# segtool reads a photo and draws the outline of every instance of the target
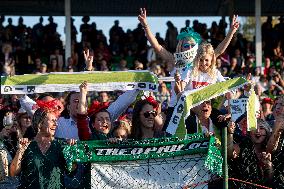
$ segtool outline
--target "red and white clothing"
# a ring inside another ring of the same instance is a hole
[[[211,78],[208,74],[200,71],[199,72],[197,76],[193,76],[192,73],[192,69],[187,72],[183,72],[188,75],[186,75],[182,76],[183,81],[187,84],[185,88],[185,92],[187,90],[191,90],[199,88],[210,85],[211,84],[216,84],[214,83],[225,81],[224,77],[221,74],[219,70],[215,69],[215,73],[216,77],[215,78]]]

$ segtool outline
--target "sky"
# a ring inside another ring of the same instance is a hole
[[[166,23],[168,20],[172,21],[174,25],[178,28],[178,31],[185,26],[185,20],[188,19],[191,21],[191,27],[192,25],[192,21],[196,19],[197,20],[202,23],[206,23],[209,29],[211,27],[211,23],[215,20],[218,24],[221,17],[216,17],[154,17],[148,16],[147,18],[149,26],[150,26],[153,33],[160,32],[161,37],[165,37],[166,30],[167,28]],[[115,20],[119,20],[121,27],[125,30],[130,29],[132,30],[137,27],[139,22],[137,17],[106,17],[108,16],[100,17],[94,17],[92,16],[89,23],[95,22],[97,26],[97,29],[103,30],[103,32],[108,38],[108,34],[110,29],[113,25]],[[65,17],[61,16],[54,16],[54,22],[58,24],[57,31],[60,34],[63,41],[65,40],[64,30],[65,22]],[[32,26],[39,22],[39,16],[23,16],[24,24],[28,26]],[[74,23],[77,29],[78,33],[77,37],[77,41],[81,41],[81,35],[79,31],[80,26],[82,23],[82,17],[76,16],[78,17],[72,17],[75,19]],[[5,20],[4,25],[5,27],[7,24],[7,19],[11,17],[13,21],[13,25],[18,25],[18,20],[19,16],[5,16]],[[48,22],[48,18],[45,15],[43,24],[46,25]],[[229,20],[227,16],[226,21],[228,24]]]

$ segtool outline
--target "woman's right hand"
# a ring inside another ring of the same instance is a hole
[[[138,19],[144,28],[147,27],[148,23],[147,25],[147,13],[145,8],[140,8],[140,14],[138,15]]]
[[[18,149],[20,152],[24,152],[27,148],[29,146],[30,142],[28,138],[20,138],[18,144]]]

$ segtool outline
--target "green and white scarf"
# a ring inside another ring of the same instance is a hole
[[[68,72],[61,73],[39,74],[35,74],[19,75],[8,77],[1,77],[1,94],[30,94],[34,93],[55,92],[75,91],[79,91],[79,86],[83,81],[87,81],[89,84],[89,91],[104,91],[125,90],[129,90],[136,89],[157,92],[158,88],[158,80],[156,76],[148,71],[123,71],[121,72],[80,72],[66,73]]]

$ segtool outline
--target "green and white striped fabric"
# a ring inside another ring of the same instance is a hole
[[[79,86],[83,81],[87,81],[89,84],[89,91],[104,91],[125,90],[129,90],[136,89],[156,92],[158,89],[158,79],[155,75],[148,71],[123,71],[121,72],[81,72],[65,73],[35,74],[19,75],[8,77],[1,77],[1,94],[30,94],[35,93],[54,92],[75,91],[79,91]]]
[[[167,126],[166,132],[179,137],[183,139],[186,134],[186,130],[184,121],[190,114],[190,109],[202,103],[202,102],[210,100],[216,97],[239,88],[248,83],[244,78],[234,78],[236,79],[232,79],[214,84],[201,88],[189,91],[185,91],[178,101],[176,105],[172,116],[168,128]]]
[[[256,130],[257,126],[257,117],[260,117],[256,115],[259,114],[260,106],[259,100],[258,99],[253,89],[255,87],[251,87],[250,95],[247,104],[247,127],[248,131]]]

